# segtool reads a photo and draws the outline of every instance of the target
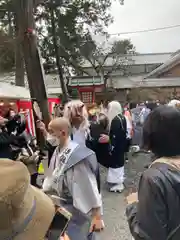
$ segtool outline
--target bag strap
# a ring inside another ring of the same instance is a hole
[[[117,116],[120,121],[123,131],[125,131],[123,124],[122,118],[118,115]]]

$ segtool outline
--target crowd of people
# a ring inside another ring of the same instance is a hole
[[[160,106],[151,112],[144,123],[143,130],[143,146],[154,154],[153,160],[149,167],[142,175],[139,184],[138,193],[132,193],[127,199],[129,205],[126,212],[131,232],[135,240],[146,239],[151,239],[155,240],[162,239],[176,240],[180,238],[180,218],[179,214],[180,202],[180,193],[179,189],[180,181],[180,157],[180,113],[179,109],[180,105],[180,101],[176,100],[172,100],[167,106]]]
[[[45,139],[45,149],[48,153],[48,168],[45,173],[45,178],[41,187],[37,184],[38,168],[42,159],[47,159],[47,154],[38,148],[34,138],[29,139],[25,131],[26,127],[25,120],[20,114],[10,113],[5,117],[0,119],[1,130],[0,135],[0,176],[5,181],[1,185],[1,197],[0,210],[4,217],[0,224],[0,239],[35,239],[39,240],[44,239],[54,240],[60,237],[48,235],[49,229],[54,218],[57,214],[59,208],[63,208],[72,215],[62,235],[63,240],[100,240],[100,233],[104,228],[101,188],[100,165],[108,169],[107,176],[108,190],[113,193],[124,191],[124,166],[129,156],[129,151],[137,152],[143,149],[152,153],[155,160],[142,175],[139,185],[139,193],[133,193],[127,198],[128,204],[126,213],[131,232],[135,240],[146,239],[170,239],[175,240],[180,238],[180,216],[175,214],[180,209],[180,193],[178,187],[180,183],[179,163],[180,147],[180,113],[179,109],[180,101],[173,100],[167,105],[143,103],[137,105],[127,104],[123,106],[117,101],[109,102],[107,108],[101,106],[99,111],[90,114],[82,101],[74,100],[67,103],[64,108],[60,107],[59,115],[53,116],[47,128],[42,121],[38,121],[37,125]]]

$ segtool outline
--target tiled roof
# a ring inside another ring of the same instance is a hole
[[[0,82],[0,97],[3,98],[21,99],[30,99],[30,94],[28,89],[23,87],[15,86],[11,84],[2,82]]]
[[[160,78],[144,79],[141,77],[139,78],[135,78],[129,79],[131,78],[125,78],[113,80],[113,87],[117,89],[129,88],[146,87],[148,88],[153,87],[180,87],[180,77],[178,78]]]
[[[136,65],[149,64],[159,64],[163,63],[169,59],[172,54],[173,53],[151,53],[149,54],[144,54],[126,55],[122,55],[122,58],[121,56],[120,60],[125,61],[127,61],[128,64]],[[112,57],[110,57],[106,60],[105,65],[106,66],[112,66],[112,65],[114,61]],[[89,62],[85,60],[81,67],[83,67],[88,68],[93,66],[89,63]]]
[[[148,79],[144,79],[140,84],[141,87],[180,87],[180,77],[178,78],[156,78]]]
[[[144,79],[144,76],[131,77],[127,77],[113,76],[112,78],[108,80],[108,87],[118,89],[136,88],[139,87],[175,87],[180,86],[180,78],[154,78]],[[75,80],[71,80],[74,82],[70,82],[71,86],[78,86],[78,84],[81,86],[85,86],[92,85],[92,82],[96,83],[93,85],[99,85],[103,84],[100,79],[100,77],[93,77],[95,78],[90,77],[86,77],[84,78],[76,78]]]
[[[100,76],[95,76],[97,77],[74,77],[70,80],[69,85],[72,86],[84,86],[97,85],[101,85],[103,84],[103,80],[101,80]]]
[[[45,75],[45,84],[47,91],[48,95],[57,95],[62,94],[62,90],[60,84],[59,77],[56,75]],[[10,73],[8,74],[1,74],[0,77],[0,83],[8,83],[14,85],[15,83],[15,77],[14,73]],[[26,75],[25,77],[25,85],[27,89],[28,87],[28,85]]]
[[[180,63],[180,53],[178,50],[176,53],[171,56],[168,60],[163,63],[165,64],[163,64],[148,74],[147,74],[145,78],[157,77],[159,75],[167,71],[175,66]]]

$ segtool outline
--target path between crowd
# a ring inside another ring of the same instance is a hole
[[[120,194],[112,193],[108,192],[105,184],[107,172],[104,168],[101,169],[102,187],[103,203],[104,209],[104,213],[105,231],[101,235],[101,240],[133,240],[129,230],[125,214],[126,204],[127,206],[126,200],[126,196],[130,193],[128,192],[136,191],[141,174],[144,170],[144,166],[150,162],[150,157],[147,155],[142,153],[132,157],[129,161],[125,166],[126,176],[125,184],[126,188],[124,192]]]
[[[105,229],[103,233],[101,233],[101,239],[99,240],[131,240],[132,238],[129,231],[126,219],[125,213],[126,205],[125,196],[125,192],[120,194],[118,193],[112,193],[108,192],[104,183],[105,183],[106,174],[107,174],[105,169],[101,170],[102,185],[102,189],[103,207],[103,212],[104,216],[103,217],[105,224]]]

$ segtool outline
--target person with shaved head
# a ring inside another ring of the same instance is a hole
[[[102,203],[98,185],[98,165],[95,153],[83,145],[71,140],[70,136],[71,134],[71,125],[68,119],[63,117],[54,119],[49,124],[49,133],[55,138],[58,145],[55,150],[50,163],[49,170],[49,174],[46,178],[43,184],[43,190],[48,193],[55,193],[60,199],[60,206],[64,207],[71,212],[73,216],[68,226],[67,234],[71,240],[82,240],[87,239],[89,234],[93,234],[95,240],[98,234],[96,231],[103,229],[103,223],[101,217],[101,209]]]
[[[71,136],[70,134],[71,139],[79,144],[84,146],[87,145],[91,145],[90,128],[90,124],[88,120],[88,113],[85,105],[82,101],[78,100],[72,100],[67,103],[64,108],[64,117],[69,120],[71,127]],[[42,122],[38,122],[38,127],[41,131],[43,133],[44,137],[47,141],[46,142],[46,147],[49,153],[49,162],[56,146],[57,146],[56,138],[54,138],[51,134],[50,135],[46,129],[45,124]]]

